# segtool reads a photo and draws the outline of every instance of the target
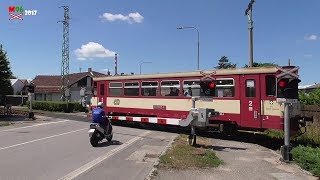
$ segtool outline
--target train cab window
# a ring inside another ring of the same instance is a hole
[[[246,97],[254,97],[256,96],[256,92],[255,81],[253,80],[246,80]]]
[[[105,85],[104,84],[100,84],[100,95],[103,96],[104,96],[105,92]]]
[[[183,94],[185,97],[200,96],[201,87],[200,86],[200,80],[185,80],[183,83]]]
[[[234,92],[235,87],[234,83],[234,79],[217,79],[214,81],[215,85],[215,97],[223,98],[226,97],[234,97],[235,93]]]
[[[139,83],[137,82],[125,82],[124,85],[124,95],[127,96],[139,96]]]
[[[122,83],[120,82],[111,82],[109,85],[109,95],[114,96],[121,96],[122,94]]]
[[[171,81],[162,81],[161,84],[161,95],[164,96],[178,96],[180,95],[179,91],[180,93],[180,82],[178,81],[173,80]]]
[[[273,75],[267,75],[265,79],[266,83],[266,96],[271,97],[277,96],[276,95],[276,77]]]
[[[142,82],[141,91],[141,95],[144,96],[157,96],[158,92],[158,82],[154,81],[149,81],[151,82]]]

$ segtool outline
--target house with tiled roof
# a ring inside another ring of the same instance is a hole
[[[311,85],[301,86],[300,85],[299,90],[306,93],[309,93],[317,89],[320,89],[320,83],[315,83]]]
[[[88,72],[84,72],[69,74],[69,78],[70,100],[71,102],[80,101],[83,95],[90,99],[93,93],[93,85],[92,81],[93,77],[100,77],[107,76],[106,74],[100,73],[92,70],[92,68],[88,68]],[[62,96],[61,92],[61,88],[62,76],[54,75],[38,75],[31,81],[35,86],[35,100],[44,101],[60,101]]]

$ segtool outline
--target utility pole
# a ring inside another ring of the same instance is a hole
[[[249,22],[248,21],[249,25],[249,52],[250,56],[249,63],[249,67],[253,67],[253,27],[252,12],[252,8],[253,4],[255,1],[256,0],[251,0],[249,4],[247,10],[246,8],[245,14],[248,18]]]
[[[62,6],[62,7],[64,10],[64,20],[62,21],[58,21],[63,23],[63,37],[62,54],[61,73],[61,86],[62,100],[64,101],[68,101],[69,99],[70,94],[69,89],[69,18],[69,7],[67,6]]]

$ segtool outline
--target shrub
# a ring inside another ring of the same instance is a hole
[[[298,164],[303,168],[309,171],[315,175],[318,176],[320,176],[320,148],[315,148],[302,146],[298,146],[298,147],[293,148],[292,152],[294,161]]]
[[[302,92],[299,93],[299,98],[300,102],[306,105],[320,105],[320,89],[317,89],[307,94]]]
[[[73,112],[75,109],[76,103],[70,102],[72,103],[62,102],[44,101],[33,101],[32,106],[33,109],[38,110],[50,111],[67,112]],[[29,107],[30,102],[27,102],[27,106]]]

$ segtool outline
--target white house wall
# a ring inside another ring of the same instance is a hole
[[[13,83],[15,84],[12,84],[13,92],[14,95],[18,94],[16,93],[19,92],[23,89],[24,85],[22,81],[18,79],[18,80]]]

